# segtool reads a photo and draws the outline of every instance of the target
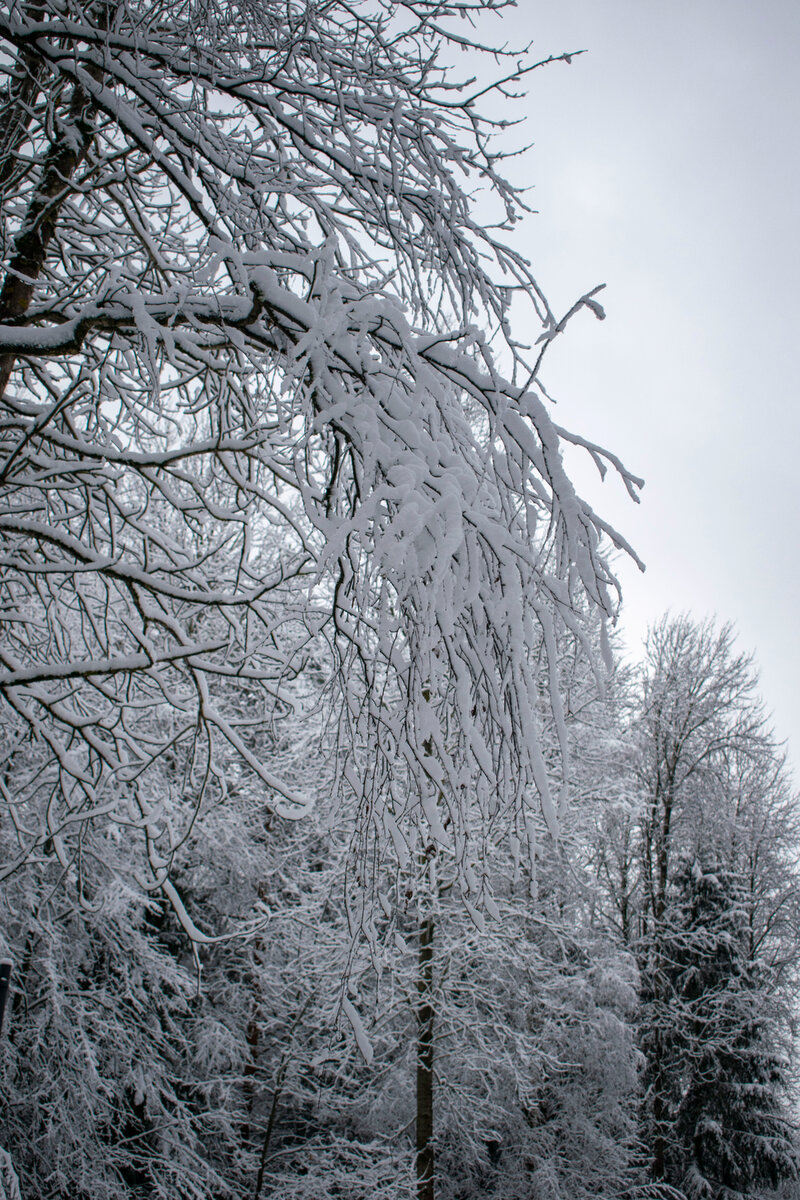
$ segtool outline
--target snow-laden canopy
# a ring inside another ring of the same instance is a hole
[[[402,844],[410,813],[469,868],[469,830],[503,812],[524,833],[526,808],[537,794],[552,824],[551,775],[539,734],[543,661],[554,725],[564,746],[554,648],[560,625],[580,633],[586,613],[613,614],[616,588],[601,541],[623,544],[576,494],[562,466],[561,441],[584,445],[601,469],[610,461],[633,495],[640,483],[613,457],[554,425],[536,375],[542,351],[565,326],[552,315],[524,258],[500,242],[521,207],[502,177],[477,101],[486,85],[455,82],[446,56],[473,43],[473,20],[504,2],[202,2],[11,0],[0,15],[5,90],[0,101],[3,284],[0,293],[0,605],[6,801],[17,827],[18,864],[46,851],[72,862],[85,821],[105,816],[140,830],[147,853],[141,882],[181,903],[169,880],[171,857],[185,832],[161,818],[160,797],[169,788],[195,811],[211,788],[257,789],[282,817],[300,817],[312,801],[262,730],[311,695],[321,729],[339,728],[340,782],[362,797],[365,820]],[[528,297],[538,342],[529,364],[508,330],[508,303],[515,291]],[[493,231],[477,221],[470,193],[480,184],[500,207]],[[530,67],[500,54],[500,76],[512,79]],[[591,293],[578,302],[603,315]]]

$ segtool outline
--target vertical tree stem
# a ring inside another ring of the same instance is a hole
[[[419,935],[417,1031],[416,1109],[416,1152],[417,1200],[434,1200],[433,1089],[433,1063],[434,1009],[432,1000],[433,982],[433,953],[434,919],[430,913],[421,920]]]

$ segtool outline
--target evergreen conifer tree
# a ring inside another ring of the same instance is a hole
[[[780,1041],[771,1027],[768,972],[747,953],[747,897],[739,877],[711,854],[706,858],[686,858],[676,871],[675,884],[661,936],[660,979],[651,981],[649,1002],[645,1006],[645,1038],[659,1038],[661,1073],[669,1082],[667,1112],[673,1135],[666,1140],[665,1181],[682,1189],[691,1200],[727,1200],[758,1195],[798,1176],[797,1146],[787,1112],[787,1068],[779,1053]]]

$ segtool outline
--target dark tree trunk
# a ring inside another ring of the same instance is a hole
[[[76,84],[73,89],[68,118],[57,124],[57,138],[51,145],[43,163],[39,182],[31,198],[25,218],[15,240],[14,251],[0,294],[0,323],[19,321],[27,311],[44,264],[49,244],[54,234],[61,208],[71,189],[74,172],[86,154],[92,135],[92,105],[82,88]],[[8,354],[0,357],[0,398],[4,393],[14,366],[14,355]]]
[[[17,168],[16,155],[24,141],[28,130],[33,120],[34,106],[41,89],[41,81],[45,72],[44,64],[38,55],[28,46],[23,46],[19,51],[16,62],[8,74],[8,81],[4,95],[0,99],[0,201],[5,199],[6,189]],[[35,21],[42,20],[44,9],[42,3],[35,3],[28,10],[28,16]]]
[[[416,1114],[416,1158],[417,1200],[434,1200],[433,1089],[434,1026],[433,987],[433,949],[434,919],[429,915],[421,920],[419,937],[417,1031]]]

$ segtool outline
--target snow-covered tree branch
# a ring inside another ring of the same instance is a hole
[[[284,818],[303,815],[312,799],[262,754],[255,732],[288,712],[291,680],[314,665],[322,710],[334,712],[359,755],[343,755],[339,780],[356,791],[373,820],[398,822],[393,786],[406,816],[422,806],[434,838],[452,843],[465,864],[472,802],[490,819],[499,803],[521,811],[537,793],[552,824],[556,813],[535,727],[540,658],[551,659],[551,701],[566,752],[553,657],[560,624],[579,632],[585,603],[611,616],[617,587],[604,553],[607,526],[578,498],[562,466],[559,441],[565,436],[639,486],[616,458],[553,426],[534,371],[508,330],[509,286],[526,294],[544,347],[561,330],[524,258],[504,242],[523,205],[500,173],[491,128],[475,104],[485,86],[455,80],[446,58],[472,42],[469,20],[504,3],[184,3],[165,8],[150,1],[12,2],[0,14],[6,89],[0,101],[3,283],[0,291],[2,691],[18,845],[10,869],[46,851],[72,864],[85,820],[103,815],[139,829],[146,851],[145,887],[163,889],[185,828],[166,829],[157,802],[164,756],[176,758],[189,811],[234,779]],[[470,192],[480,184],[495,197],[497,226],[476,218]],[[500,51],[499,90],[536,65]],[[237,680],[259,695],[246,717],[225,702]]]

